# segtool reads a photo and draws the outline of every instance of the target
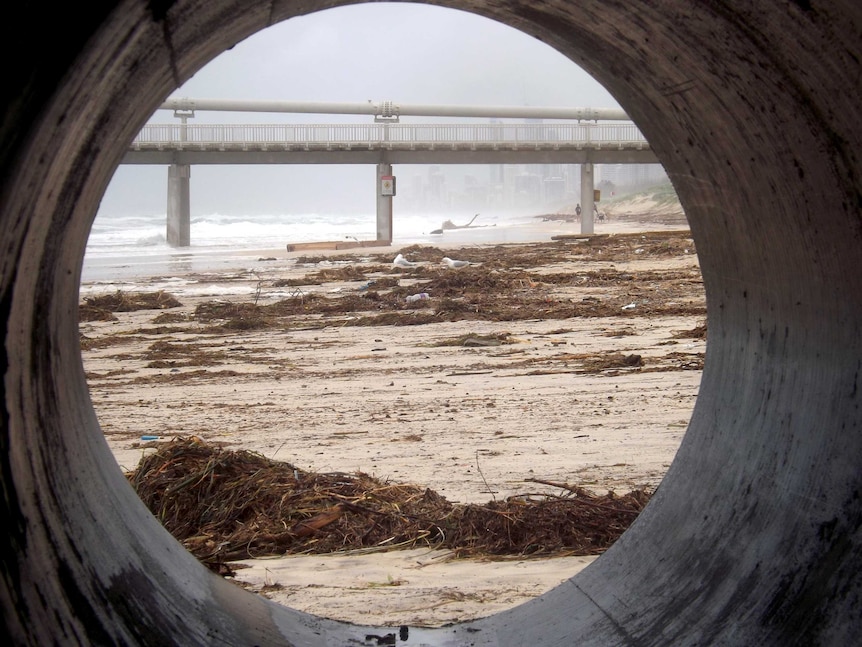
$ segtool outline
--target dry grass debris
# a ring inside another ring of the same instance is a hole
[[[230,574],[230,561],[291,554],[426,547],[447,548],[458,557],[524,557],[601,554],[626,530],[651,498],[643,489],[624,495],[597,496],[581,488],[564,483],[537,482],[559,489],[559,494],[523,494],[483,505],[456,505],[426,487],[382,481],[365,473],[315,473],[244,450],[228,450],[206,443],[197,437],[179,437],[161,444],[157,451],[144,457],[127,478],[156,518],[194,555],[215,572]]]
[[[115,320],[113,312],[126,312],[155,309],[161,310],[183,306],[174,296],[164,291],[150,292],[127,292],[118,290],[113,293],[104,295],[98,295],[85,298],[84,303],[79,305],[79,321],[108,321]]]

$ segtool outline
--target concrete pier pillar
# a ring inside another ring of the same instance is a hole
[[[176,247],[190,247],[190,165],[175,165],[169,165],[168,176],[167,216],[166,241],[169,246]]]
[[[390,179],[389,184],[384,183],[384,178],[392,178],[392,165],[388,163],[378,163],[377,168],[376,188],[377,204],[376,240],[381,241],[385,241],[391,244],[393,237],[393,197],[395,192],[394,187],[394,179]]]
[[[592,163],[586,163],[581,165],[581,200],[580,202],[582,210],[581,217],[581,234],[594,234],[594,176]]]

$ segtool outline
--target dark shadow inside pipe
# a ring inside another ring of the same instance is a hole
[[[588,570],[531,603],[480,621],[432,630],[354,627],[302,614],[255,597],[209,573],[176,543],[142,506],[113,463],[95,419],[80,362],[75,315],[82,254],[95,208],[127,143],[160,101],[224,48],[296,11],[295,5],[189,1],[170,4],[77,6],[47,57],[39,51],[41,22],[30,8],[22,14],[19,32],[2,43],[11,66],[0,152],[3,171],[0,193],[4,386],[2,475],[4,487],[3,609],[7,634],[14,644],[595,644],[850,644],[860,630],[860,398],[862,288],[858,271],[862,254],[858,107],[860,100],[862,11],[854,2],[752,2],[740,7],[675,3],[657,5],[598,2],[440,3],[483,14],[543,39],[596,77],[637,122],[669,172],[691,223],[709,301],[710,342],[700,395],[683,445],[657,496],[629,532]],[[54,19],[65,19],[68,8],[54,8]],[[331,4],[310,2],[308,11]]]

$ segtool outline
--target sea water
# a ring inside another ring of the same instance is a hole
[[[263,214],[238,216],[213,214],[191,218],[190,227],[190,246],[180,248],[169,246],[166,241],[166,217],[165,213],[119,216],[101,212],[93,223],[85,252],[81,282],[108,282],[136,277],[166,275],[175,270],[191,271],[218,270],[236,261],[236,257],[247,257],[249,250],[285,250],[288,244],[327,241],[367,241],[377,239],[376,215],[372,213],[340,214],[305,213],[301,214]],[[469,244],[473,242],[524,242],[535,234],[516,227],[531,222],[531,217],[511,214],[483,216],[474,220],[472,228],[441,231],[445,220],[461,226],[471,221],[473,214],[424,213],[420,214],[399,213],[393,216],[393,246],[416,244]]]

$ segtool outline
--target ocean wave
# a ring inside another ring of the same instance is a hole
[[[162,245],[166,245],[166,236],[163,234],[152,234],[139,238],[135,243],[136,246],[145,247],[149,247]]]

